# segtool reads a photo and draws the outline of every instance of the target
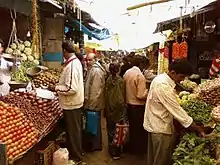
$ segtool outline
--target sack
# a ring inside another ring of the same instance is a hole
[[[99,112],[91,111],[86,111],[86,126],[85,130],[87,133],[91,133],[92,135],[97,136],[98,134],[98,130],[100,114]]]
[[[126,123],[122,124],[118,124],[120,123],[116,124],[115,137],[114,135],[113,141],[113,145],[120,146],[120,145],[124,145],[126,142],[128,138],[129,132],[129,124]]]
[[[68,165],[69,155],[69,153],[67,149],[65,148],[62,148],[58,149],[55,153],[54,151],[53,158],[53,165]]]

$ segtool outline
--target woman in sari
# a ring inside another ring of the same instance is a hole
[[[123,80],[118,74],[120,69],[120,65],[115,63],[111,63],[109,67],[110,75],[107,80],[106,83],[106,87],[105,91],[106,97],[106,106],[105,113],[107,124],[108,144],[109,149],[109,153],[112,157],[114,159],[119,159],[120,157],[121,151],[121,147],[115,145],[113,142],[115,134],[116,126],[117,123],[123,123],[126,119],[126,111],[124,93],[124,84]]]

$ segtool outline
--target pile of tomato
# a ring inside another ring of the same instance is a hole
[[[9,160],[12,160],[18,156],[25,152],[32,147],[38,142],[38,133],[36,129],[34,127],[30,120],[26,119],[25,115],[21,112],[19,108],[13,107],[10,106],[2,102],[0,102],[0,141],[4,143],[7,147],[7,155]]]

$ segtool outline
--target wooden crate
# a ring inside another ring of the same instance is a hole
[[[44,147],[44,148],[37,151],[36,161],[36,165],[52,165],[53,155],[53,154],[57,149],[55,143],[56,142],[50,141],[52,142],[48,142],[48,145]]]
[[[7,154],[6,149],[6,145],[0,142],[0,165],[8,165],[7,160]]]

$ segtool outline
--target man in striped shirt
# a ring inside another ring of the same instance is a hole
[[[220,52],[217,52],[217,56],[216,57],[212,62],[211,69],[210,67],[209,74],[210,78],[213,78],[217,76],[218,73],[219,75],[220,67]]]

